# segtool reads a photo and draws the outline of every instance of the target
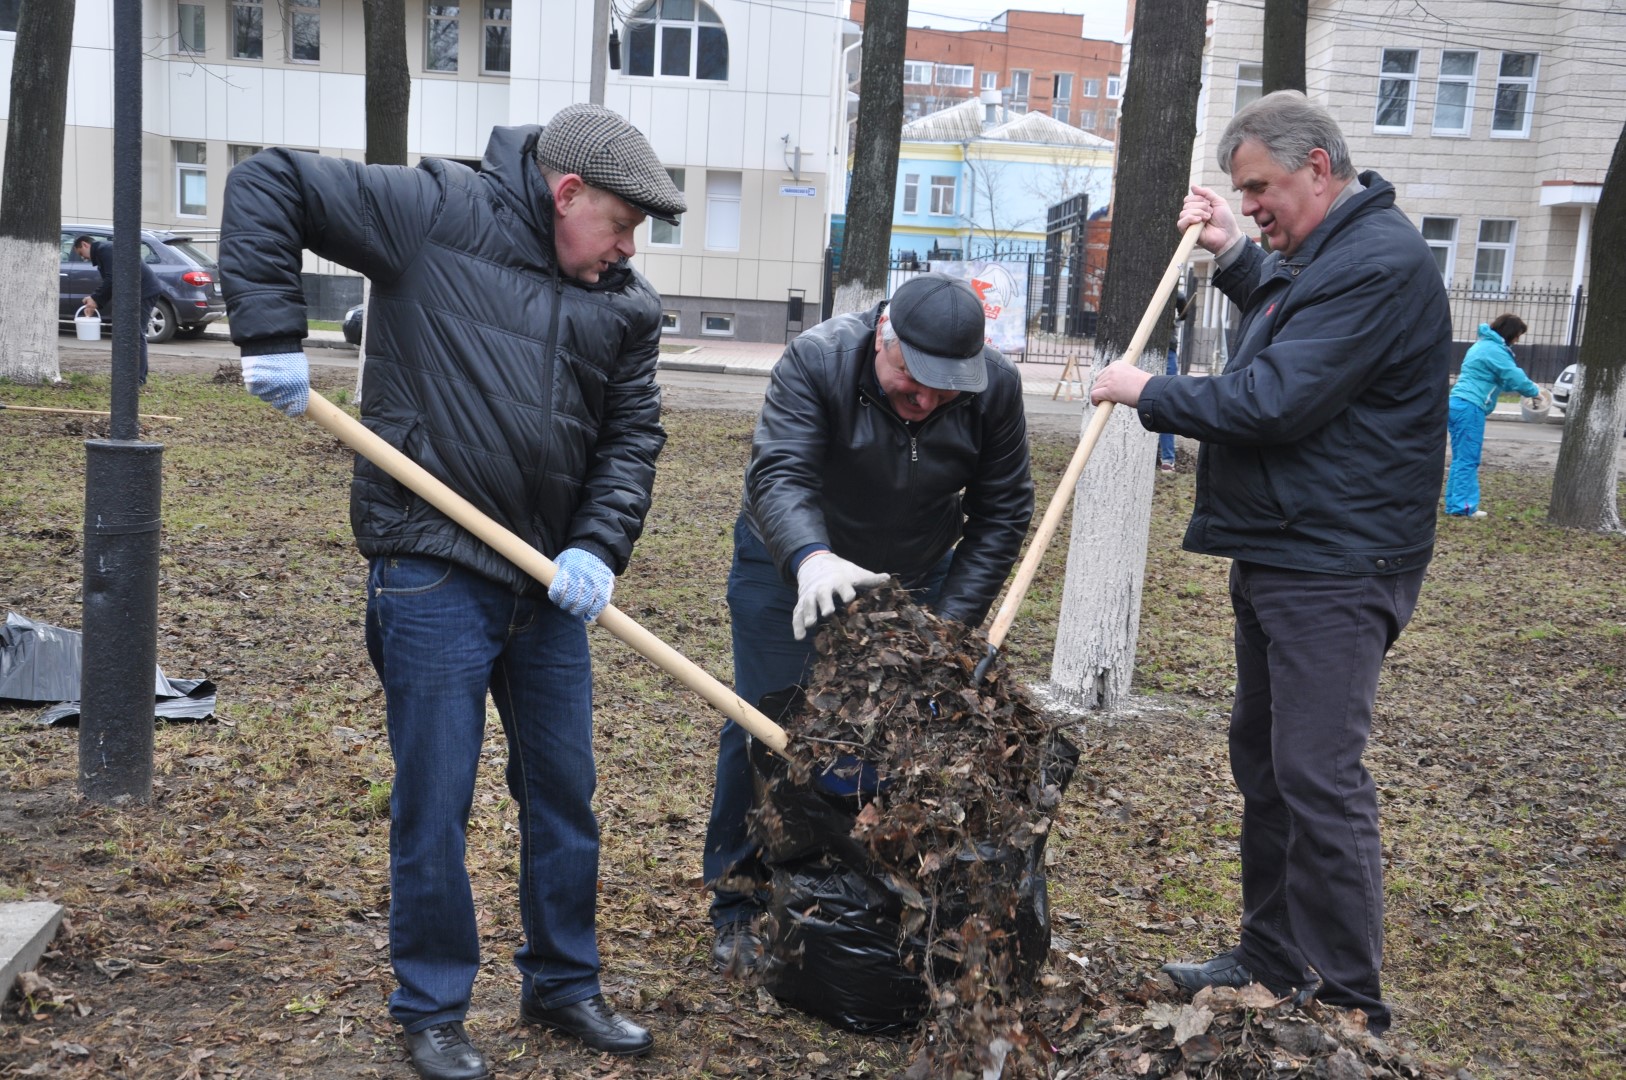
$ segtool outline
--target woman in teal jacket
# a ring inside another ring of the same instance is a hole
[[[1467,352],[1449,399],[1448,427],[1451,445],[1451,458],[1445,495],[1446,514],[1483,519],[1487,513],[1479,508],[1478,474],[1486,417],[1493,412],[1500,392],[1517,392],[1527,397],[1539,397],[1542,391],[1517,364],[1511,348],[1528,326],[1514,314],[1506,313],[1479,327],[1479,339]]]

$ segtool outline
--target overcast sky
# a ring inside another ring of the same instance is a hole
[[[945,30],[975,29],[978,23],[989,20],[1009,9],[1082,14],[1085,18],[1085,37],[1122,40],[1127,0],[1029,0],[1019,3],[1002,3],[997,0],[910,0],[909,25],[914,26],[929,26]]]

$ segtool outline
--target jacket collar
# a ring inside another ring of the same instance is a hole
[[[1393,186],[1374,171],[1366,171],[1357,176],[1365,188],[1337,204],[1291,257],[1286,259],[1273,255],[1281,263],[1294,266],[1307,265],[1315,259],[1321,247],[1353,220],[1368,213],[1394,206],[1395,194]]]

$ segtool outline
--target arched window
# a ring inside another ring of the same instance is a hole
[[[728,43],[726,31],[712,8],[701,0],[646,0],[626,20],[628,47],[627,74],[634,76],[660,76],[690,77],[702,80],[726,81],[728,74]]]

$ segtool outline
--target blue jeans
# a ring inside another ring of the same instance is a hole
[[[781,577],[765,545],[752,533],[742,517],[735,522],[733,559],[726,592],[730,611],[736,694],[756,706],[764,695],[805,683],[814,660],[813,633],[797,642],[790,623],[798,589]],[[753,782],[746,732],[729,719],[720,733],[714,794],[703,854],[704,879],[714,890],[710,914],[715,927],[754,917],[762,910],[764,897],[716,888],[714,883],[727,875],[752,873],[758,848],[748,835],[747,816],[753,802]],[[918,603],[935,605],[954,557],[952,548],[934,567],[904,582]]]
[[[1237,958],[1271,987],[1303,986],[1306,966],[1313,967],[1324,983],[1317,997],[1339,1007],[1364,1009],[1375,1034],[1388,1028],[1391,1016],[1381,993],[1384,903],[1377,797],[1374,781],[1361,761],[1370,733],[1383,658],[1413,614],[1426,567],[1386,576],[1324,575],[1235,561],[1229,580],[1235,618],[1236,686],[1229,735],[1232,774],[1244,802],[1240,851],[1243,907]]]
[[[1449,402],[1448,429],[1451,445],[1451,457],[1445,494],[1445,512],[1457,516],[1469,515],[1478,509],[1480,497],[1478,477],[1486,420],[1483,409],[1471,401],[1453,398]]]
[[[447,562],[421,556],[374,557],[369,573],[366,633],[369,655],[385,689],[388,731],[395,769],[391,799],[389,948],[398,986],[390,999],[390,1015],[409,1032],[465,1017],[480,958],[474,903],[465,861],[465,840],[485,727],[488,690],[499,714],[508,746],[507,785],[517,808],[519,831],[519,903],[524,942],[514,955],[525,995],[546,1009],[574,1003],[600,992],[595,928],[599,830],[590,805],[596,778],[591,742],[591,672],[585,624],[546,601],[515,596],[506,587]]]
[[[1160,463],[1172,466],[1176,460],[1175,437],[1172,433],[1161,433],[1158,437],[1158,457]],[[1178,374],[1177,348],[1172,339],[1167,351],[1165,374],[1172,376]]]

